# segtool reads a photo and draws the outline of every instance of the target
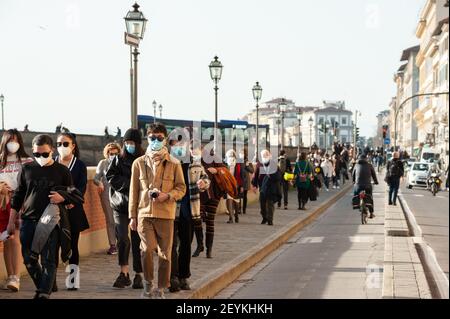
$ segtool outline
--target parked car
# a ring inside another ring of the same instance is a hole
[[[419,162],[417,163],[413,163],[411,169],[410,169],[408,174],[406,186],[410,189],[414,187],[427,187],[427,177],[430,164],[431,163],[427,163]]]
[[[413,164],[417,162],[417,158],[413,157],[408,158],[405,162],[405,172],[409,172],[407,171],[411,170]]]

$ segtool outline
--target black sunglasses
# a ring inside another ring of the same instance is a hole
[[[56,145],[58,148],[62,146],[64,147],[68,147],[70,144],[70,143],[66,141],[67,142],[57,142]]]
[[[158,136],[153,135],[149,136],[149,139],[152,141],[158,140],[160,142],[164,141],[165,138],[161,136]]]
[[[51,155],[50,154],[49,152],[37,153],[39,152],[36,152],[32,153],[34,157],[39,158],[42,156],[43,158],[47,158]]]

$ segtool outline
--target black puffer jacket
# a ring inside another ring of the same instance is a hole
[[[119,213],[128,215],[129,192],[130,188],[131,172],[131,168],[134,161],[136,157],[129,155],[131,154],[126,154],[126,156],[117,156],[110,164],[107,171],[106,176],[107,180],[110,185],[110,200],[111,208]]]
[[[370,187],[371,185],[371,179],[373,179],[374,183],[378,185],[378,181],[377,176],[373,167],[366,159],[359,159],[352,172],[353,182],[356,185],[362,187]]]

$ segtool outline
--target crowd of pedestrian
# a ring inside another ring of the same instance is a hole
[[[118,276],[111,285],[118,289],[132,288],[141,290],[144,298],[164,298],[167,289],[171,292],[190,289],[191,257],[198,257],[206,250],[206,258],[213,258],[213,248],[216,214],[221,200],[225,200],[229,224],[239,223],[247,211],[249,192],[259,192],[261,224],[274,225],[275,207],[289,209],[289,190],[297,189],[298,210],[306,210],[307,202],[317,200],[320,190],[338,189],[348,178],[352,148],[335,143],[330,154],[320,150],[299,154],[295,162],[290,161],[284,149],[275,155],[265,148],[260,154],[260,160],[251,162],[245,148],[227,151],[224,159],[218,157],[214,151],[177,135],[173,138],[162,123],[152,123],[146,133],[148,148],[144,150],[142,132],[136,129],[127,130],[121,143],[109,143],[104,147],[102,160],[98,163],[93,181],[104,213],[109,247],[105,253],[118,257]],[[4,131],[0,147],[0,237],[4,243],[4,256],[8,277],[2,288],[18,292],[20,288],[20,264],[24,263],[36,287],[35,298],[45,299],[58,290],[56,275],[59,259],[68,264],[71,280],[65,285],[68,290],[77,291],[80,286],[77,276],[80,270],[79,247],[80,234],[90,227],[83,205],[87,184],[87,169],[81,158],[76,135],[59,129],[56,142],[48,135],[37,135],[32,142],[33,159],[27,155],[20,133],[16,130]],[[154,251],[158,257],[158,276],[154,287]],[[195,238],[197,246],[191,253],[191,245]],[[129,265],[130,251],[132,255],[132,270]]]

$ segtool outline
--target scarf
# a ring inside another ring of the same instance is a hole
[[[160,164],[164,158],[168,155],[168,149],[165,147],[158,151],[153,151],[149,149],[147,150],[147,154],[151,160],[154,168],[154,171],[156,171],[156,169]]]

